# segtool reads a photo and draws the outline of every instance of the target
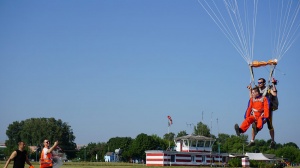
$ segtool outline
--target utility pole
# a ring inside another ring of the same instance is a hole
[[[84,160],[86,163],[86,146],[83,148],[85,149],[84,154]]]
[[[212,162],[213,160],[211,156],[212,154],[212,141],[210,141],[211,150],[210,153],[210,160],[211,158],[210,162],[212,168]],[[213,112],[211,112],[211,127],[210,134],[210,138],[212,138],[212,118]]]
[[[203,110],[202,112],[202,126],[203,124]],[[201,135],[203,135],[203,128],[201,128]]]

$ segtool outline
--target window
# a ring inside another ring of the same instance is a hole
[[[198,147],[204,147],[204,141],[199,141],[198,143]]]
[[[171,162],[175,162],[175,155],[171,155]]]
[[[191,162],[195,162],[196,158],[195,160],[195,156],[191,156]]]

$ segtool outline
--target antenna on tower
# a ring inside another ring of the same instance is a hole
[[[201,128],[200,126],[201,130],[201,135],[203,135],[203,127]],[[203,114],[204,112],[202,110],[202,125],[203,123]]]
[[[193,123],[188,123],[186,122],[187,127],[190,127],[192,129],[192,125],[195,126]],[[194,132],[192,130],[192,133],[191,134]],[[197,128],[196,129],[197,131]]]
[[[212,118],[213,112],[211,112],[211,128],[210,133],[212,136]]]
[[[218,123],[218,119],[217,117],[217,121],[218,133],[218,139],[219,137],[219,127]]]

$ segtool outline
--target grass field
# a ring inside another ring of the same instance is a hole
[[[61,168],[147,168],[151,168],[150,166],[148,167],[146,165],[142,164],[123,163],[117,163],[99,162],[67,162],[62,165]],[[0,168],[3,168],[6,162],[2,161],[0,163]],[[39,168],[39,164],[34,162],[32,162],[35,168]],[[13,163],[12,161],[8,167],[8,168],[12,168],[13,167]],[[183,166],[176,166],[176,168],[186,168]],[[25,168],[26,168],[30,167],[26,164]],[[191,168],[190,166],[187,167]]]

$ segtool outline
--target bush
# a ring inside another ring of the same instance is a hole
[[[241,167],[242,166],[241,159],[242,158],[233,158],[228,161],[229,167]]]
[[[250,167],[265,168],[273,168],[274,166],[274,164],[272,163],[268,163],[260,161],[250,160]]]

